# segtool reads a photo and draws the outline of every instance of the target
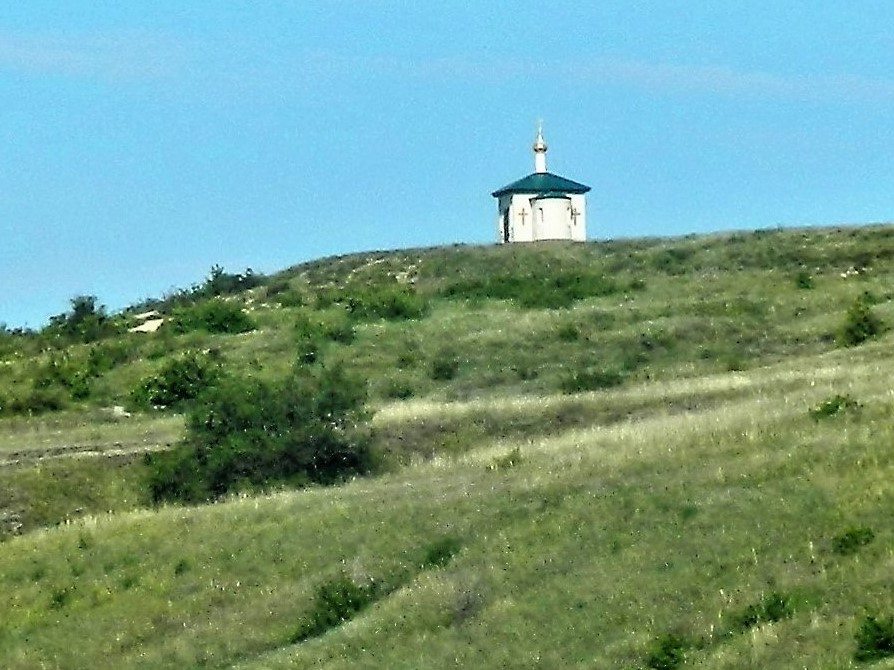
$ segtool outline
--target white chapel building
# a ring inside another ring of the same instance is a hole
[[[535,169],[533,173],[492,193],[498,201],[497,231],[499,243],[528,242],[542,240],[563,240],[586,241],[586,194],[590,187],[548,172],[546,165],[547,146],[540,127],[533,147]]]

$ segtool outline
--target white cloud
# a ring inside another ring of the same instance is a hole
[[[461,55],[432,59],[411,59],[382,56],[360,57],[322,51],[314,53],[307,61],[306,74],[328,77],[368,76],[373,75],[440,81],[475,81],[495,84],[560,77],[564,80],[589,86],[621,85],[659,93],[708,94],[735,97],[783,98],[824,102],[839,102],[885,100],[894,99],[894,80],[873,78],[847,73],[801,75],[741,70],[725,66],[695,66],[622,59],[566,60],[542,60],[465,56]]]
[[[757,71],[746,71],[720,66],[690,66],[618,60],[607,60],[591,63],[562,65],[566,77],[596,84],[623,84],[651,90],[687,93],[706,93],[739,97],[744,96],[844,102],[894,98],[894,80],[876,79],[849,74],[789,75]]]
[[[183,55],[181,47],[173,41],[143,33],[134,32],[110,35],[99,35],[71,37],[47,36],[29,36],[0,33],[0,70],[31,74],[110,79],[152,79],[167,76],[176,71]]]

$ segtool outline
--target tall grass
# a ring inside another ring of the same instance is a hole
[[[451,662],[490,668],[542,663],[552,667],[644,667],[662,637],[672,634],[686,640],[685,661],[707,667],[736,667],[745,659],[764,667],[845,667],[855,653],[857,632],[867,610],[885,612],[893,605],[887,583],[891,457],[881,446],[892,438],[885,370],[893,358],[889,347],[877,344],[870,358],[852,357],[850,351],[753,372],[681,383],[621,389],[615,403],[642,398],[652,408],[634,420],[556,432],[518,443],[485,437],[460,459],[434,459],[373,480],[359,480],[341,487],[234,500],[218,505],[97,517],[5,543],[0,554],[0,581],[5,617],[0,625],[0,657],[5,667],[227,667],[442,667]],[[357,585],[381,582],[400,585],[320,636],[294,643],[296,632],[313,612],[321,586],[341,574]],[[859,423],[816,422],[808,411],[835,389],[861,399]],[[847,526],[871,527],[877,539],[861,548],[859,560],[835,550],[835,541]],[[426,558],[447,533],[462,547],[444,563]],[[512,467],[493,468],[494,457],[517,443],[521,457]],[[667,412],[659,399],[669,393],[690,398],[694,406]],[[513,403],[482,405],[495,422]],[[720,401],[699,406],[698,397],[711,387]],[[785,616],[776,616],[773,594],[785,594]],[[757,616],[743,631],[742,618],[756,607]],[[598,392],[588,397],[596,405],[607,400]],[[418,402],[419,419],[429,416]]]
[[[30,416],[27,411],[0,419],[0,459],[9,455],[2,474],[12,494],[0,499],[0,514],[32,512],[30,525],[0,545],[0,668],[105,668],[488,667],[851,667],[862,654],[887,653],[894,598],[889,587],[892,495],[891,337],[880,331],[849,348],[837,345],[848,307],[870,292],[873,316],[890,324],[894,311],[887,261],[894,257],[894,236],[888,227],[818,231],[773,231],[680,239],[448,249],[362,254],[302,265],[232,298],[258,328],[243,334],[169,331],[146,337],[115,335],[128,354],[93,378],[86,397],[66,399],[67,412]],[[274,380],[293,364],[310,323],[313,347],[371,381],[375,447],[392,467],[386,474],[333,487],[233,496],[213,506],[140,508],[140,461],[85,456],[66,464],[69,448],[165,446],[182,431],[182,418],[145,415],[111,420],[109,410],[180,351],[214,349],[232,373]],[[0,399],[31,389],[50,356],[39,338],[5,334]],[[502,281],[521,266],[529,277],[565,277],[544,288]],[[349,296],[358,285],[372,288],[351,316]],[[76,361],[86,350],[75,344],[64,350]],[[175,305],[188,310],[191,298],[185,294]],[[450,374],[433,373],[446,360]]]

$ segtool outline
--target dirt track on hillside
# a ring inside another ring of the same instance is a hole
[[[106,445],[89,444],[57,445],[39,448],[15,450],[4,453],[0,451],[0,467],[11,467],[38,463],[42,461],[66,458],[112,457],[162,451],[169,449],[174,445],[168,444],[126,443],[117,442]]]

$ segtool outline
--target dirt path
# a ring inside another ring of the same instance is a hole
[[[110,457],[162,451],[172,448],[172,443],[126,443],[117,442],[106,445],[90,444],[58,445],[5,452],[0,452],[0,467],[7,467],[32,464],[51,459],[99,457],[101,456]]]

